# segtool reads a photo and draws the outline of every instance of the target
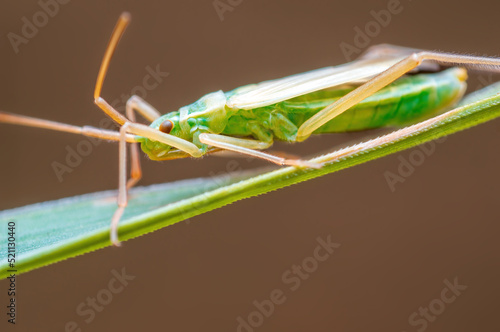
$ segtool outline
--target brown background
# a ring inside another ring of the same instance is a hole
[[[447,138],[393,193],[384,179],[384,171],[396,172],[401,158],[408,159],[411,150],[259,197],[246,200],[126,243],[121,249],[109,248],[22,275],[19,279],[18,331],[64,331],[65,322],[76,321],[84,331],[137,330],[202,331],[236,331],[238,316],[247,317],[255,308],[251,302],[267,299],[274,288],[284,289],[287,299],[256,331],[417,331],[408,322],[409,315],[440,296],[444,279],[454,280],[469,287],[427,327],[428,331],[498,331],[499,263],[498,186],[500,124],[498,120]],[[142,84],[146,66],[158,65],[171,75],[156,89],[148,93],[147,100],[165,113],[195,100],[205,93],[345,62],[339,43],[353,43],[355,26],[362,27],[371,20],[370,11],[386,9],[388,1],[244,0],[220,21],[211,1],[74,1],[61,6],[59,13],[15,54],[5,35],[9,32],[20,33],[22,16],[30,17],[41,8],[35,1],[2,1],[0,19],[0,101],[3,110],[81,125],[97,125],[104,115],[92,104],[93,85],[108,37],[120,11],[129,10],[133,15],[133,21],[114,58],[103,94],[110,101]],[[117,147],[113,144],[100,144],[62,183],[57,180],[50,163],[64,160],[67,145],[74,147],[83,138],[58,133],[0,125],[0,209],[117,187]],[[371,45],[385,42],[421,48],[492,55],[500,54],[498,1],[458,1],[402,0],[403,10],[371,41]],[[158,163],[144,160],[144,185],[223,172],[227,161],[219,157]],[[88,324],[74,311],[79,304],[107,286],[112,270],[124,268],[137,278]],[[342,246],[292,293],[280,278],[285,271],[312,254],[318,237],[328,237]],[[278,149],[304,156],[361,138],[363,134],[322,136],[294,146],[277,145]],[[8,283],[1,281],[0,292],[5,294]],[[2,331],[8,326],[2,309]],[[257,161],[247,164],[252,168],[265,164]],[[477,75],[471,86],[479,85]],[[481,80],[492,79],[484,73]]]

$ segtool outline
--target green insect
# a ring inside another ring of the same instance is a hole
[[[131,96],[126,105],[126,117],[114,109],[101,96],[102,87],[112,55],[130,19],[129,13],[122,13],[111,37],[100,68],[94,94],[94,102],[121,127],[119,132],[111,131],[87,126],[80,127],[7,113],[0,111],[0,122],[48,129],[79,134],[119,142],[119,180],[118,207],[111,221],[110,239],[113,244],[119,245],[117,226],[127,204],[127,191],[141,179],[138,144],[152,160],[164,160],[188,157],[200,157],[208,153],[225,150],[261,158],[280,165],[319,169],[323,165],[312,161],[279,157],[262,151],[270,147],[275,139],[290,142],[301,142],[313,134],[356,131],[387,126],[402,126],[419,121],[452,108],[462,97],[466,88],[467,71],[457,65],[489,70],[499,70],[500,59],[424,51],[388,45],[380,45],[371,48],[356,61],[335,67],[329,67],[270,81],[244,86],[225,93],[221,91],[208,94],[192,104],[181,108],[177,111],[162,115],[152,106],[138,96]],[[131,167],[131,177],[127,182],[127,143],[130,143]],[[151,122],[150,127],[136,122],[136,112]],[[445,70],[442,66],[452,67]]]

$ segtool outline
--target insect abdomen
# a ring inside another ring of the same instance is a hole
[[[458,68],[452,68],[441,72],[432,74],[421,74],[402,78],[361,102],[316,130],[314,133],[325,133],[354,131],[389,126],[401,126],[430,116],[451,106],[461,98],[465,90],[466,85],[465,80],[467,75],[464,69]],[[314,114],[330,104],[353,89],[347,89],[343,91],[322,91],[292,99],[275,105],[279,109],[286,113],[289,119],[295,124],[299,126]]]

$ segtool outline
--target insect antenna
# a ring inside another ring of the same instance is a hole
[[[121,125],[128,121],[128,119],[116,110],[100,96],[101,94],[103,83],[107,73],[112,56],[123,34],[131,19],[131,15],[127,12],[123,12],[120,16],[113,31],[100,66],[99,72],[98,74],[94,92],[94,103],[98,106],[110,117],[116,122]]]

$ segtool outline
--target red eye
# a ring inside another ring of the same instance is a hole
[[[169,134],[172,130],[174,125],[172,121],[170,120],[164,120],[166,121],[162,122],[159,128],[160,131],[164,133]]]

